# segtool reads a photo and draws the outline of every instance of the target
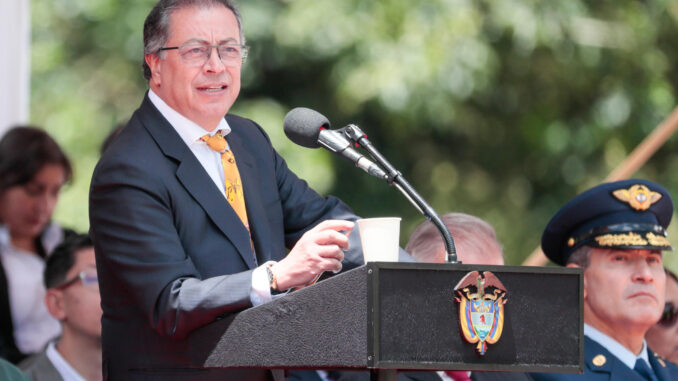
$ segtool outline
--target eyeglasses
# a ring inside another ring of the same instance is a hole
[[[659,319],[659,324],[665,327],[670,327],[674,325],[678,319],[678,310],[674,304],[670,302],[666,303],[660,321]]]
[[[98,288],[98,276],[95,270],[86,270],[81,272],[72,278],[66,281],[53,289],[62,290],[67,288],[75,283],[80,280],[85,287],[94,288]]]
[[[225,44],[211,45],[196,43],[192,43],[181,46],[169,47],[164,47],[160,49],[161,51],[170,50],[176,50],[185,63],[191,66],[203,66],[209,60],[213,48],[216,48],[219,57],[224,65],[229,66],[235,66],[242,65],[245,61],[248,55],[249,47],[245,45],[235,44]]]

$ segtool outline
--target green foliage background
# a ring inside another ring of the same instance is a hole
[[[678,54],[678,3],[670,1],[602,0],[341,0],[240,0],[245,32],[252,52],[244,69],[242,93],[232,112],[258,120],[291,166],[320,192],[340,196],[362,216],[402,215],[402,243],[422,219],[397,190],[352,168],[350,164],[325,152],[301,148],[288,141],[282,132],[282,119],[288,110],[299,105],[314,108],[327,115],[336,128],[354,122],[370,134],[370,139],[440,213],[461,211],[477,215],[493,223],[504,246],[508,264],[519,264],[538,244],[543,227],[559,207],[577,193],[601,181],[676,105]],[[75,181],[63,192],[55,218],[64,225],[87,230],[87,190],[102,140],[116,124],[124,123],[140,102],[147,86],[141,73],[143,21],[154,0],[32,0],[33,32],[31,122],[47,129],[65,147],[76,166]],[[674,136],[636,176],[658,181],[678,196],[678,144]],[[665,257],[669,267],[678,270],[678,253]],[[678,243],[678,227],[673,226],[670,237]]]

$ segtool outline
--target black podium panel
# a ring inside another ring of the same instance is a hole
[[[583,368],[583,328],[582,273],[579,269],[540,267],[497,266],[376,262],[368,264],[281,297],[267,304],[245,310],[203,327],[189,336],[192,366],[201,367],[292,368],[323,369],[444,369],[577,372]],[[484,356],[478,356],[474,345],[465,341],[460,332],[458,303],[454,301],[454,287],[470,271],[492,271],[507,289],[504,330],[497,344],[490,344]]]
[[[577,269],[505,266],[445,265],[418,264],[414,266],[395,263],[380,263],[372,269],[371,303],[374,307],[368,321],[374,322],[370,331],[372,347],[368,351],[373,356],[369,367],[382,368],[417,369],[517,370],[573,372],[579,371],[583,360],[583,348],[581,282],[581,271]],[[468,272],[477,270],[493,272],[508,290],[502,336],[496,344],[489,344],[486,354],[481,356],[476,353],[476,345],[466,342],[460,333],[459,320],[459,303],[454,301],[454,287]]]
[[[263,305],[243,311],[235,316],[197,331],[191,338],[195,345],[195,364],[199,366],[214,367],[310,368],[367,368],[367,268],[363,266],[325,280],[317,284],[288,294]]]

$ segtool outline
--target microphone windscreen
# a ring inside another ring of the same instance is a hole
[[[312,109],[301,107],[297,107],[288,112],[284,119],[283,125],[286,136],[295,143],[308,148],[315,148],[319,147],[318,138],[321,128],[329,129],[330,123],[328,119],[323,115]]]

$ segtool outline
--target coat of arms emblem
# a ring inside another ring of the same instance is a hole
[[[455,287],[455,299],[459,304],[459,313],[460,329],[465,340],[472,344],[477,344],[476,349],[479,355],[484,355],[487,350],[487,344],[495,344],[500,338],[503,330],[504,316],[504,305],[507,301],[507,291],[496,275],[488,271],[483,273],[474,271],[465,275]]]

